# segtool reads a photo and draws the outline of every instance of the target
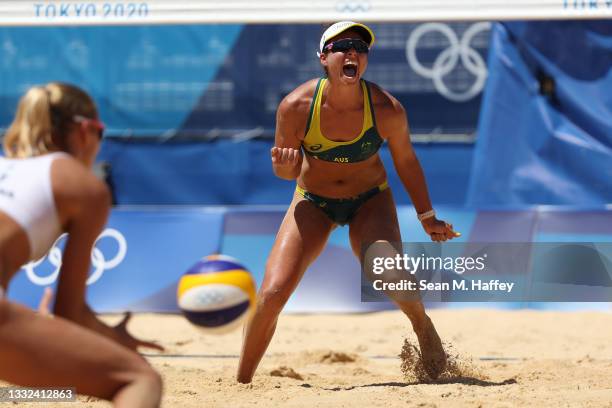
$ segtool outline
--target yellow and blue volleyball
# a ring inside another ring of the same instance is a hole
[[[184,316],[193,324],[203,329],[213,332],[227,332],[239,326],[255,302],[256,289],[254,281],[249,271],[237,260],[231,257],[223,255],[211,255],[202,259],[190,268],[180,279],[177,292],[178,305]]]

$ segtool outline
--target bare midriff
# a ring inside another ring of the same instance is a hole
[[[320,160],[310,156],[304,155],[301,172],[297,180],[298,184],[307,191],[314,194],[330,198],[348,198],[353,197],[380,185],[386,180],[386,172],[378,153],[364,161],[355,163],[337,163]]]

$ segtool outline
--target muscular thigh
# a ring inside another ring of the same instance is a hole
[[[361,259],[362,246],[367,245],[380,240],[391,242],[401,242],[401,238],[396,209],[392,194],[390,189],[386,189],[372,198],[362,205],[353,219],[350,224],[350,238],[353,251],[358,258]]]
[[[266,266],[266,273],[263,286],[274,284],[290,284],[295,285],[307,267],[322,251],[333,227],[333,222],[319,209],[315,205],[296,194],[284,218],[278,233]]]
[[[366,202],[350,225],[351,246],[355,254],[364,267],[365,277],[369,280],[380,279],[380,275],[372,275],[371,261],[376,257],[391,258],[402,252],[401,236],[394,202],[391,191],[387,189]],[[397,270],[385,272],[384,280],[390,282],[409,279],[411,275],[406,275]],[[410,292],[407,296],[397,297],[398,293],[394,292],[385,292],[392,300],[399,302],[415,300]],[[374,242],[378,242],[375,247],[369,247]]]
[[[111,340],[58,317],[53,318],[41,316],[22,306],[0,300],[0,375],[1,379],[17,384],[29,386],[75,386],[79,392],[107,398],[131,376],[137,368],[146,364],[141,357]]]

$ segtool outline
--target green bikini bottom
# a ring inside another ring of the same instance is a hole
[[[360,207],[371,198],[388,188],[388,182],[386,181],[379,185],[369,190],[354,197],[348,198],[329,198],[313,194],[305,190],[298,185],[295,190],[307,200],[315,204],[320,209],[335,223],[341,225],[345,225],[351,221]]]

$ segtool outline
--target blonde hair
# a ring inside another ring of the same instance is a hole
[[[97,109],[91,97],[83,90],[73,85],[56,82],[45,85],[33,87],[20,99],[14,120],[5,134],[3,144],[4,152],[7,157],[22,158],[41,155],[52,151],[67,150],[66,138],[74,123],[73,116],[78,115],[90,118],[97,118]]]

